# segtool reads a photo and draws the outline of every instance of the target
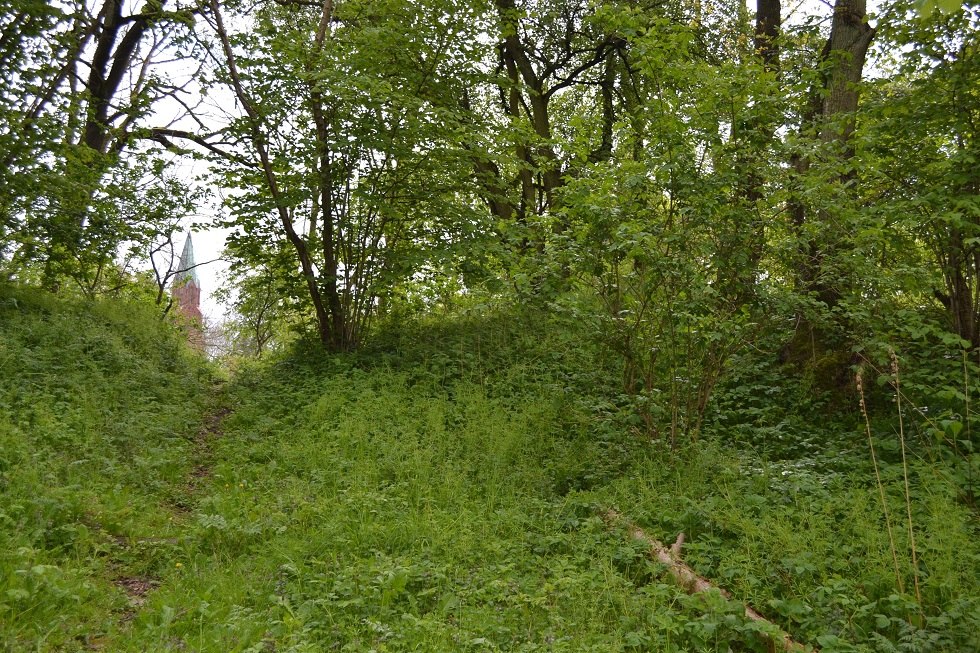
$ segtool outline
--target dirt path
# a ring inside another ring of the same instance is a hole
[[[194,439],[194,459],[195,463],[190,473],[186,487],[186,497],[192,505],[195,497],[210,477],[212,473],[213,457],[213,443],[224,436],[223,421],[229,415],[231,411],[224,401],[223,384],[214,390],[214,403],[211,410],[207,413],[199,430]],[[186,509],[190,509],[191,505],[185,505]]]
[[[211,393],[211,406],[205,414],[201,425],[193,439],[191,453],[193,463],[179,492],[169,508],[175,513],[174,520],[179,522],[187,518],[193,510],[212,473],[214,455],[213,444],[223,436],[223,421],[231,412],[225,401],[224,384],[216,384]],[[126,594],[129,606],[119,614],[119,624],[129,624],[148,600],[148,595],[161,584],[163,579],[126,573],[121,568],[119,574],[113,578],[113,583]],[[180,539],[176,537],[145,537],[133,540],[115,536],[114,543],[126,553],[154,544],[178,544]],[[90,650],[102,650],[101,646],[89,646]]]

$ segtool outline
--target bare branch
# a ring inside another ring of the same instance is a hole
[[[174,138],[188,140],[225,159],[250,168],[256,167],[254,162],[231,152],[222,149],[207,140],[207,136],[201,136],[189,131],[167,128],[153,128],[148,130],[146,138],[160,143],[169,149],[181,152],[186,151],[174,144],[170,139]]]

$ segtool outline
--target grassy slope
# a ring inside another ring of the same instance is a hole
[[[204,452],[169,434],[194,431],[187,419],[134,440],[157,454],[126,459],[168,461],[137,473],[118,463],[72,477],[78,447],[57,444],[104,428],[114,420],[67,423],[36,433],[20,429],[5,436],[27,453],[39,439],[47,451],[28,465],[6,466],[1,482],[48,467],[61,474],[44,489],[79,509],[65,514],[56,528],[90,529],[64,545],[34,537],[31,554],[53,567],[37,577],[67,579],[75,598],[58,599],[53,589],[0,616],[0,633],[26,643],[56,613],[64,621],[39,649],[53,650],[87,628],[92,647],[116,651],[408,651],[623,651],[766,650],[756,628],[720,597],[688,598],[671,586],[623,532],[610,532],[595,515],[599,506],[615,506],[662,540],[687,531],[686,559],[807,641],[831,650],[925,650],[978,650],[978,556],[975,522],[952,498],[946,484],[923,469],[915,478],[917,521],[928,619],[909,625],[909,597],[895,594],[891,559],[874,490],[858,458],[831,470],[769,465],[710,441],[671,455],[620,426],[606,397],[608,375],[572,336],[502,319],[407,328],[360,356],[324,358],[306,352],[242,373],[221,400],[232,411]],[[109,405],[133,424],[200,414],[201,406],[177,414],[174,406],[190,398],[173,389],[150,405],[123,396],[116,405],[91,395],[96,384],[82,382],[61,398],[69,406]],[[158,582],[135,610],[111,581],[125,574]],[[113,460],[123,438],[92,434],[92,458]],[[34,561],[0,558],[32,579]],[[900,486],[891,481],[892,515],[901,515]],[[30,409],[22,406],[14,410],[14,424]],[[52,342],[72,340],[64,329]],[[122,544],[102,532],[126,535]]]
[[[205,377],[202,367],[187,356],[178,340],[149,312],[132,305],[107,303],[92,305],[56,300],[38,292],[0,286],[0,650],[70,650],[98,642],[104,630],[129,608],[126,594],[118,583],[129,578],[156,578],[171,557],[161,539],[174,536],[172,504],[182,498],[182,487],[192,460],[190,440],[200,424]]]

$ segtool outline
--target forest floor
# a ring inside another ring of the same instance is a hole
[[[766,651],[772,629],[744,616],[748,603],[803,643],[827,651],[980,651],[979,548],[976,519],[934,467],[913,469],[913,511],[923,608],[914,595],[909,545],[900,520],[894,530],[901,591],[872,473],[851,433],[799,457],[764,455],[755,447],[708,436],[674,450],[618,421],[586,353],[499,319],[412,328],[360,355],[325,357],[302,352],[239,369],[231,382],[214,382],[211,371],[161,338],[150,321],[145,328],[110,305],[94,311],[18,295],[17,306],[0,304],[5,332],[0,357],[9,372],[0,384],[0,651]],[[697,572],[732,593],[688,596],[624,525],[610,526],[602,517],[611,509],[667,544],[684,531],[683,557]],[[885,491],[893,521],[905,510],[900,476],[885,467]]]

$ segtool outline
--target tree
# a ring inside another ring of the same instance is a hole
[[[765,195],[766,184],[778,159],[774,150],[775,130],[785,122],[785,91],[781,86],[780,71],[780,49],[781,11],[780,0],[758,0],[752,42],[752,51],[727,74],[742,83],[742,88],[733,98],[728,155],[714,157],[715,165],[722,169],[729,169],[732,180],[731,212],[719,224],[717,254],[720,292],[739,307],[756,299],[761,264],[766,248],[766,230],[769,208]]]
[[[930,301],[938,301],[946,311],[949,328],[973,349],[980,347],[980,175],[976,170],[980,154],[980,97],[975,82],[980,74],[980,42],[977,33],[980,16],[975,9],[945,13],[933,12],[919,20],[886,22],[881,34],[890,49],[904,51],[893,77],[882,81],[875,90],[863,149],[859,151],[864,177],[881,215],[887,216],[882,233],[900,236],[908,264],[916,263],[912,255],[924,250],[931,288],[924,289]],[[910,10],[910,3],[898,2],[894,11]]]
[[[808,153],[794,155],[793,166],[797,174],[798,187],[789,201],[792,218],[800,239],[801,256],[796,273],[800,291],[812,294],[824,307],[834,309],[850,281],[834,266],[834,257],[846,244],[840,241],[840,234],[849,232],[844,223],[841,204],[849,201],[840,194],[852,193],[855,174],[849,164],[854,154],[852,142],[862,74],[867,52],[876,31],[867,22],[866,0],[835,0],[830,33],[819,56],[807,100],[801,116],[801,134],[817,139],[819,153],[816,158]],[[821,205],[808,204],[804,197],[807,193],[807,185],[819,184],[826,186],[823,194],[832,196]],[[809,181],[805,176],[816,173]]]
[[[754,51],[750,31],[739,25],[715,32],[714,14],[705,13],[697,20],[679,20],[656,11],[640,12],[623,9],[605,14],[608,32],[625,35],[624,74],[618,80],[625,120],[617,122],[609,158],[583,163],[577,175],[566,177],[558,210],[566,228],[553,235],[547,251],[560,260],[554,267],[569,271],[580,292],[573,295],[566,308],[580,322],[588,323],[599,340],[623,365],[623,392],[632,399],[645,432],[677,442],[682,436],[697,437],[715,386],[725,373],[732,353],[752,342],[758,326],[745,304],[757,281],[767,205],[758,195],[772,157],[771,140],[781,117],[781,104],[770,99],[776,94],[775,59]],[[762,32],[773,33],[763,20]]]
[[[272,348],[282,345],[288,337],[290,329],[295,326],[295,311],[289,306],[290,294],[287,289],[282,287],[279,274],[267,267],[256,270],[231,269],[231,275],[235,286],[224,286],[218,293],[218,298],[232,307],[224,323],[224,339],[228,345],[225,353],[261,357]]]
[[[625,42],[620,36],[604,30],[588,4],[577,0],[541,4],[533,1],[495,0],[493,7],[497,40],[492,64],[495,68],[488,84],[466,89],[462,104],[474,123],[491,126],[491,131],[509,149],[505,150],[483,138],[470,143],[475,176],[481,185],[480,192],[492,213],[504,224],[518,223],[526,228],[535,216],[542,216],[557,207],[557,193],[572,170],[574,149],[566,146],[570,131],[564,115],[556,129],[553,109],[565,92],[595,89],[601,111],[600,138],[588,156],[591,161],[608,158],[612,149],[612,134],[615,117],[613,106],[615,62]],[[480,115],[488,109],[497,111],[498,119],[489,122]]]
[[[45,284],[53,288],[64,275],[92,284],[91,270],[104,267],[131,232],[133,218],[117,211],[116,189],[150,176],[160,176],[159,164],[130,158],[148,129],[147,120],[163,98],[190,109],[183,98],[185,82],[172,81],[162,67],[168,59],[184,57],[184,42],[197,9],[192,5],[168,7],[166,2],[149,0],[137,8],[120,0],[43,4],[10,0],[0,39],[0,69],[7,83],[0,105],[6,127],[0,137],[0,235],[4,239],[6,253],[24,265],[42,263]]]
[[[423,7],[399,0],[383,3],[347,3],[336,9],[329,0],[315,8],[300,3],[268,4],[255,13],[252,33],[232,34],[226,29],[221,6],[213,0],[211,14],[223,68],[218,74],[238,99],[245,115],[232,118],[226,131],[236,142],[240,156],[218,158],[224,179],[241,191],[229,201],[234,217],[232,224],[245,231],[234,236],[236,256],[261,258],[269,243],[286,240],[297,268],[277,267],[279,274],[301,279],[322,345],[337,352],[357,347],[390,283],[418,272],[430,249],[444,248],[474,223],[473,208],[458,193],[460,146],[452,138],[456,118],[446,102],[446,85],[472,64],[463,56],[466,41],[475,38],[462,10],[454,15],[452,7]]]

